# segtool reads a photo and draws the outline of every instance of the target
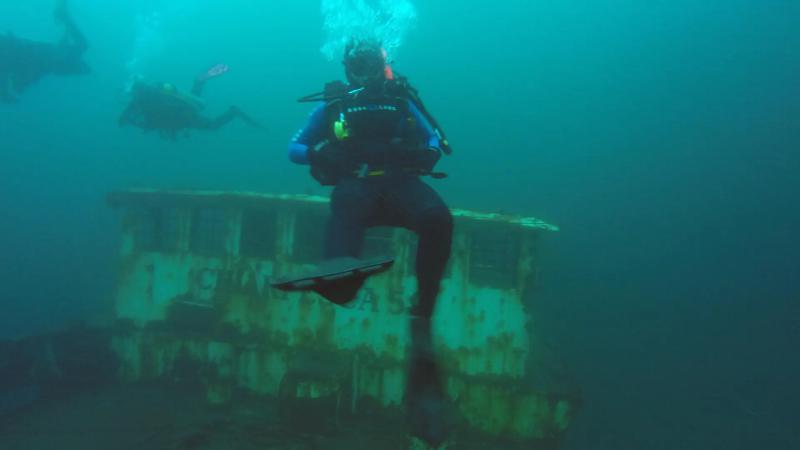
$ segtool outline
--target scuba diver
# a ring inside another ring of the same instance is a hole
[[[54,20],[64,27],[64,35],[59,43],[43,43],[17,37],[10,33],[0,36],[0,103],[13,103],[21,93],[45,75],[87,75],[92,69],[81,59],[89,46],[85,37],[76,25],[68,11],[66,0],[58,1],[54,14]]]
[[[179,134],[187,133],[189,129],[208,130],[217,130],[237,118],[256,128],[261,128],[260,124],[233,105],[224,113],[214,118],[210,118],[201,114],[205,104],[201,97],[206,82],[229,71],[228,65],[217,64],[195,78],[191,93],[187,94],[179,91],[174,85],[167,83],[159,83],[149,84],[136,79],[130,89],[131,100],[117,121],[120,126],[132,125],[146,131],[156,131],[164,138],[175,140]]]
[[[424,175],[442,179],[445,175],[432,170],[443,153],[450,154],[451,150],[441,129],[422,103],[416,91],[405,78],[395,76],[380,43],[361,39],[346,46],[343,62],[348,84],[337,81],[326,84],[324,92],[301,98],[300,102],[323,101],[312,113],[308,123],[292,140],[289,146],[289,157],[292,162],[309,165],[313,177],[322,184],[334,186],[330,201],[331,213],[325,237],[324,261],[311,272],[273,282],[275,288],[290,291],[315,291],[330,301],[342,305],[352,301],[368,276],[390,269],[392,257],[366,261],[360,259],[366,228],[378,226],[406,227],[417,234],[416,270],[417,286],[416,303],[411,312],[411,349],[407,390],[407,410],[411,434],[434,446],[440,445],[447,437],[444,413],[444,393],[433,349],[431,321],[440,286],[451,251],[453,220],[449,207],[430,186],[421,180]]]

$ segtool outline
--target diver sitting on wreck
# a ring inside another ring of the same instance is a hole
[[[311,165],[311,175],[324,185],[332,185],[331,212],[325,242],[324,261],[314,272],[275,283],[276,287],[287,290],[313,290],[339,305],[352,301],[368,276],[389,268],[392,259],[365,262],[359,260],[366,228],[378,226],[402,227],[412,230],[419,238],[416,257],[417,303],[413,308],[411,328],[412,346],[407,391],[409,421],[412,434],[436,446],[446,439],[443,400],[444,396],[432,344],[431,319],[451,248],[453,219],[449,208],[435,191],[421,180],[421,176],[444,177],[433,170],[442,153],[450,154],[450,147],[438,126],[406,79],[395,76],[387,61],[386,52],[379,43],[366,40],[354,40],[346,47],[343,61],[349,85],[339,82],[328,83],[325,92],[305,97],[301,101],[323,101],[311,114],[309,124],[294,137],[289,147],[289,157],[294,163]]]

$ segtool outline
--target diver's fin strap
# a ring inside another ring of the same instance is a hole
[[[298,99],[297,101],[301,103],[328,101],[342,99],[349,96],[354,95],[364,90],[364,88],[352,88],[346,84],[338,80],[326,83],[323,91],[305,96]]]

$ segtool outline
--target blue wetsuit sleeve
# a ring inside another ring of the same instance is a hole
[[[414,102],[409,100],[409,111],[416,121],[419,126],[418,129],[420,134],[420,138],[427,146],[429,148],[441,149],[441,142],[440,137],[430,122],[421,112]]]
[[[314,147],[325,139],[325,104],[321,104],[313,110],[305,127],[296,133],[289,144],[288,151],[289,160],[297,164],[309,164],[308,158],[307,154],[310,148]]]

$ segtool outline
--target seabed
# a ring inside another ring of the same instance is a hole
[[[380,417],[370,420],[360,416],[357,421],[333,417],[322,411],[312,408],[288,411],[278,400],[245,395],[226,405],[216,406],[209,403],[201,387],[178,383],[155,383],[118,385],[72,392],[57,392],[0,417],[0,448],[7,450],[245,450],[367,450],[375,449],[396,450],[427,450],[433,448],[407,435],[402,418]],[[528,448],[530,444],[503,443],[464,434],[456,430],[450,440],[438,448],[450,450],[482,450]]]

